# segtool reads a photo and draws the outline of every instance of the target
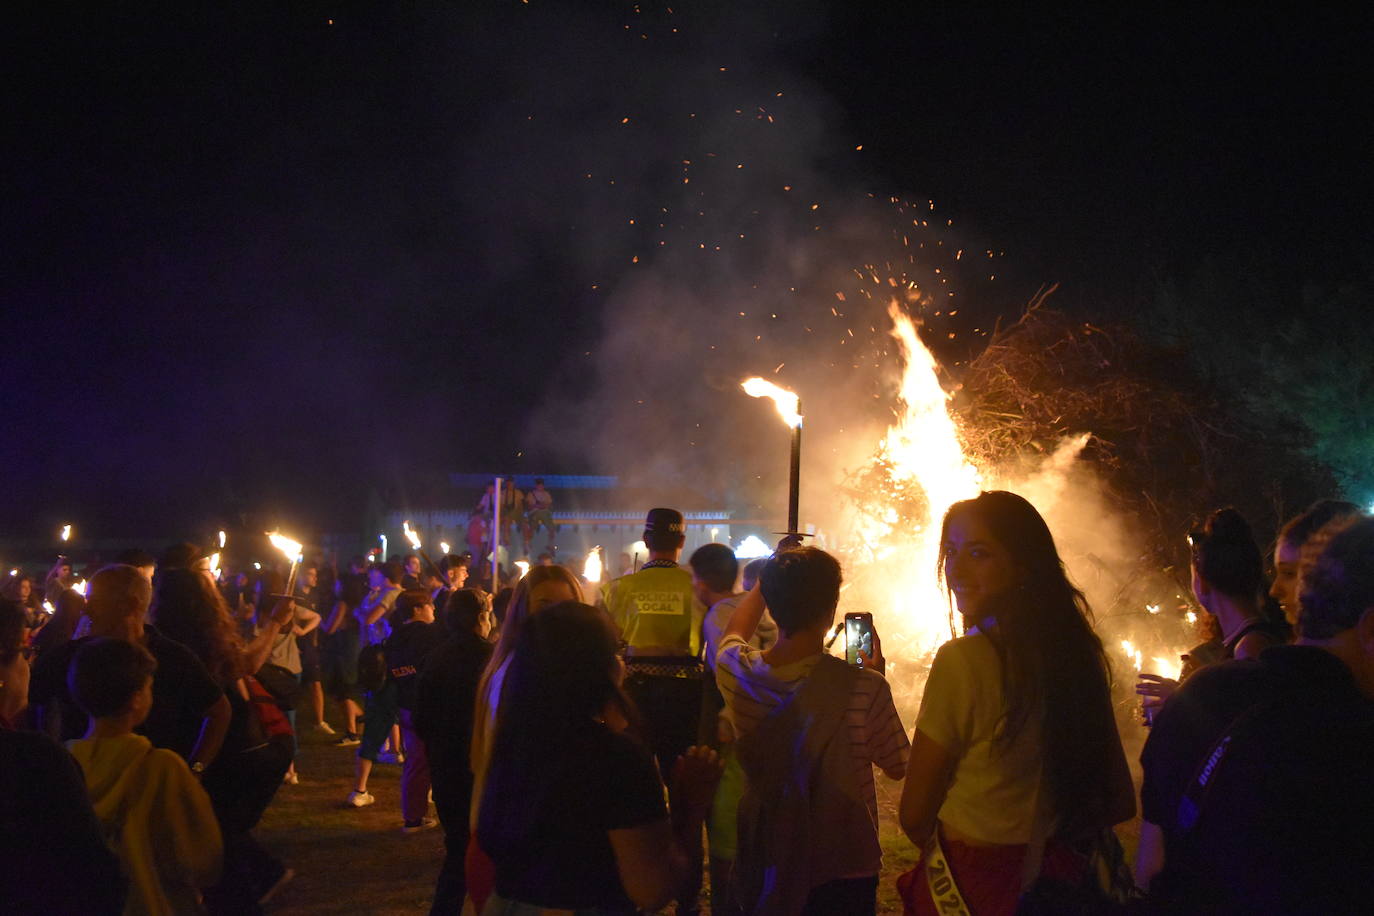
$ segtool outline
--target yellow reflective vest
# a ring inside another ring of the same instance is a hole
[[[680,567],[652,567],[612,580],[603,587],[603,598],[606,608],[621,631],[623,639],[633,648],[655,647],[668,650],[671,655],[696,657],[699,653],[701,644],[701,624],[704,614],[694,596],[690,572]]]

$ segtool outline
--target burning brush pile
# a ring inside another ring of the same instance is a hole
[[[938,586],[936,573],[941,519],[950,505],[986,489],[1010,489],[1028,497],[1046,517],[1072,575],[1094,606],[1098,631],[1113,659],[1123,722],[1132,718],[1135,673],[1142,670],[1177,677],[1179,655],[1201,640],[1195,633],[1196,611],[1187,592],[1187,571],[1164,561],[1164,512],[1143,486],[1138,500],[1122,497],[1119,472],[1151,451],[1148,436],[1160,436],[1166,446],[1198,419],[1198,405],[1176,390],[1161,398],[1159,387],[1118,363],[1132,348],[1103,331],[1043,308],[1041,295],[1016,324],[996,334],[950,392],[941,384],[939,364],[920,339],[916,323],[897,301],[888,310],[901,364],[893,421],[867,463],[844,474],[841,488],[850,506],[840,543],[848,576],[841,610],[873,610],[889,663],[889,678],[904,716],[914,718],[933,652],[960,628],[950,603]]]

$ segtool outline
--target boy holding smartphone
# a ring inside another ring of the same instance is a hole
[[[875,638],[872,658],[860,669],[826,654],[824,642],[833,625],[842,577],[839,562],[814,546],[780,550],[764,567],[757,586],[741,600],[723,633],[715,672],[749,783],[739,809],[739,847],[734,870],[745,910],[815,913],[873,913],[881,859],[873,765],[894,781],[904,778],[909,742],[882,671],[881,646]],[[748,645],[766,605],[780,629],[777,643],[763,652]]]

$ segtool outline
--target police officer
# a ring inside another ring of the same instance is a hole
[[[685,520],[681,512],[670,508],[653,508],[647,514],[643,536],[649,559],[639,571],[614,579],[603,586],[603,601],[627,645],[625,689],[640,713],[652,752],[665,779],[670,779],[675,761],[695,742],[702,703],[701,635],[705,609],[696,599],[690,572],[677,564],[685,543]],[[676,898],[680,916],[697,914],[703,855],[698,834],[687,853],[692,866]]]
[[[702,663],[699,659],[703,610],[695,598],[690,572],[677,564],[685,542],[685,521],[681,512],[668,508],[654,508],[647,515],[643,536],[649,559],[638,572],[616,578],[602,587],[605,605],[627,644],[625,688],[643,718],[651,749],[658,758],[661,772],[669,775],[676,760],[695,741],[701,698]]]

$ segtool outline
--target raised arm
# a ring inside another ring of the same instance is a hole
[[[721,642],[731,635],[736,635],[748,642],[753,636],[765,611],[765,605],[760,588],[757,582],[752,590],[746,593],[734,610],[721,635]]]

